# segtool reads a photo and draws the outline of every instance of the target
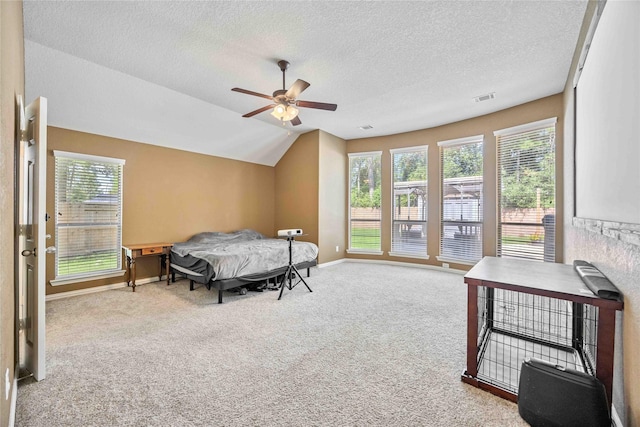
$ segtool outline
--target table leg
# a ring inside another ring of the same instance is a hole
[[[130,286],[131,272],[131,257],[127,256],[126,257],[126,262],[127,280],[127,284],[128,288]]]
[[[164,259],[165,255],[163,254],[158,257],[159,267],[159,280],[160,282],[162,278],[163,264]]]
[[[136,274],[136,262],[135,258],[131,258],[130,263],[130,271],[132,284],[132,288],[133,292],[135,292],[136,282],[135,284]]]
[[[165,266],[166,276],[167,285],[171,284],[170,283],[170,264],[169,255],[165,254],[163,256]]]

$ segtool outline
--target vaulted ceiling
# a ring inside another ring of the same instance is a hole
[[[24,1],[24,10],[27,102],[40,95],[49,99],[49,123],[55,126],[273,166],[300,134],[318,128],[346,140],[418,130],[479,116],[563,91],[586,7],[587,1],[513,1],[312,1],[213,1]],[[301,126],[283,125],[266,111],[249,119],[240,116],[268,104],[270,100],[230,91],[233,86],[267,94],[282,88],[282,75],[276,63],[281,59],[289,60],[286,87],[299,78],[312,84],[299,99],[339,104],[336,112],[300,108]],[[495,92],[495,98],[476,103],[475,97]]]

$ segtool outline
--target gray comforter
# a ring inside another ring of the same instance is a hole
[[[277,239],[269,238],[253,230],[246,229],[230,233],[212,232],[198,233],[186,242],[174,244],[172,251],[183,257],[188,255],[207,261],[213,269],[214,273],[213,278],[217,280],[228,279],[266,272],[287,266],[289,261],[289,242],[285,239]],[[292,258],[294,264],[315,260],[318,254],[318,248],[314,243],[294,241],[292,248]]]

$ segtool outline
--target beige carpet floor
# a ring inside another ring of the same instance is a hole
[[[19,384],[16,420],[17,426],[525,426],[516,405],[459,381],[465,367],[466,287],[460,274],[408,267],[348,262],[312,271],[308,281],[312,294],[302,285],[287,291],[279,302],[277,291],[240,295],[226,292],[224,305],[217,305],[217,292],[201,287],[189,293],[187,280],[167,286],[163,281],[139,286],[134,293],[125,288],[47,302],[47,378],[40,382],[25,379]]]

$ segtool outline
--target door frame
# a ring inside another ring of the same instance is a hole
[[[26,107],[22,107],[19,99],[20,116],[18,146],[18,155],[16,161],[16,178],[17,182],[16,201],[16,238],[17,242],[16,261],[16,337],[17,345],[16,350],[19,369],[27,369],[38,382],[46,377],[45,303],[46,291],[46,223],[48,216],[46,212],[47,138],[47,98],[39,97]],[[33,158],[33,166],[31,171],[24,165],[29,148],[34,149]],[[30,260],[33,265],[33,279],[30,286],[28,279]],[[28,187],[31,181],[33,188]]]

